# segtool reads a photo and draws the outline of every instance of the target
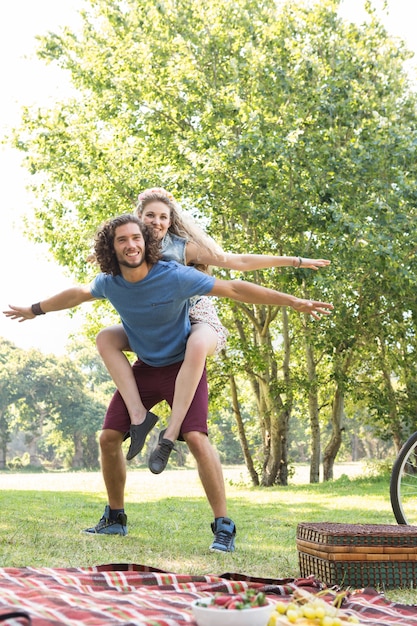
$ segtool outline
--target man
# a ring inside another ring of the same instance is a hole
[[[90,285],[75,286],[29,307],[12,306],[4,314],[12,319],[23,321],[45,313],[74,307],[82,303],[98,299],[108,299],[119,314],[133,351],[139,356],[133,367],[142,401],[148,410],[162,400],[172,403],[176,375],[181,365],[190,328],[188,309],[189,298],[196,295],[212,295],[249,303],[288,306],[317,318],[333,308],[331,304],[304,300],[250,283],[236,280],[220,280],[191,268],[172,262],[159,261],[159,244],[150,230],[135,216],[126,214],[108,221],[97,231],[95,243],[96,257],[102,271]],[[236,527],[227,514],[225,488],[220,461],[207,436],[208,395],[206,378],[204,373],[182,426],[181,433],[196,461],[200,478],[215,519],[211,526],[215,537],[209,550],[223,552],[234,551]],[[108,408],[100,437],[101,467],[108,498],[104,514],[96,526],[85,530],[90,533],[127,535],[127,518],[124,508],[124,493],[126,478],[126,465],[122,450],[124,435],[129,430],[130,420],[120,394],[116,392]],[[144,436],[156,425],[151,419]]]

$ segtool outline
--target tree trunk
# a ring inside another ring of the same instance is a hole
[[[319,416],[319,409],[317,393],[317,387],[316,364],[314,358],[312,346],[307,338],[306,345],[306,355],[308,379],[308,396],[309,416],[311,431],[311,447],[310,470],[310,483],[318,483],[320,479],[320,465],[321,443]]]
[[[71,466],[74,469],[79,469],[84,467],[84,452],[83,437],[78,433],[74,433],[73,437],[74,449],[74,454],[72,459]]]
[[[340,386],[337,386],[333,402],[331,419],[332,425],[332,432],[331,437],[324,451],[323,458],[323,480],[326,481],[333,479],[333,472],[334,462],[341,445],[342,421],[344,413],[344,393]]]
[[[395,391],[392,384],[392,371],[389,359],[386,352],[384,337],[380,335],[379,338],[379,342],[381,357],[381,367],[383,378],[387,391],[389,418],[389,422],[396,454],[398,454],[402,445],[402,432],[401,423],[398,415],[396,397]]]
[[[285,401],[278,391],[277,368],[276,361],[272,362],[270,370],[275,375],[270,378],[269,385],[259,385],[264,395],[265,401],[269,408],[270,424],[270,442],[268,462],[264,465],[264,471],[261,483],[264,486],[271,486],[277,484],[284,486],[288,485],[288,427],[293,401],[290,372],[290,346],[291,348],[288,314],[287,309],[282,307],[282,336],[284,347],[284,355],[282,369],[286,397]]]
[[[0,469],[5,469],[6,467],[7,449],[7,445],[3,444],[0,448]]]
[[[41,459],[38,453],[38,442],[42,439],[42,435],[35,435],[31,434],[31,438],[27,442],[27,450],[29,454],[29,462],[30,466],[37,467],[41,467],[42,465]]]
[[[83,460],[83,464],[84,468],[91,469],[95,469],[100,466],[99,453],[99,447],[96,434],[91,433],[87,435],[84,443]]]
[[[10,439],[7,421],[5,417],[5,412],[0,411],[0,435],[1,433],[0,442],[0,469],[5,469],[6,463],[8,443]]]
[[[259,418],[259,425],[263,443],[262,476],[260,482],[261,486],[271,486],[278,483],[286,486],[288,479],[288,459],[287,455],[288,439],[288,425],[292,404],[292,393],[290,383],[290,371],[289,364],[290,346],[288,316],[285,306],[278,310],[272,307],[259,306],[249,307],[241,303],[235,303],[230,306],[235,313],[243,311],[250,320],[250,336],[238,313],[234,315],[234,323],[239,335],[243,351],[247,345],[256,357],[254,364],[246,363],[246,373],[252,388],[257,407]],[[278,380],[278,367],[270,327],[277,314],[277,310],[281,313],[283,322],[282,337],[284,344],[284,357],[281,369],[283,373],[284,385],[282,379]],[[285,401],[279,392],[285,386]]]
[[[239,439],[243,454],[246,466],[249,472],[253,486],[259,486],[259,477],[254,466],[252,457],[250,453],[239,405],[235,376],[231,375],[229,381],[231,390],[233,411],[237,425]]]

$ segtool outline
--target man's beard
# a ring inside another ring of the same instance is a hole
[[[119,265],[132,269],[134,269],[139,267],[145,262],[145,258],[143,255],[140,260],[141,261],[139,261],[135,263],[130,263],[123,258],[123,260],[118,260]]]

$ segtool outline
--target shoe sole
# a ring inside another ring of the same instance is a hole
[[[82,533],[93,536],[104,536],[102,535],[111,536],[126,536],[128,533],[128,531],[124,532],[111,532],[113,533],[105,532],[98,532],[91,530],[86,529],[81,531]]]

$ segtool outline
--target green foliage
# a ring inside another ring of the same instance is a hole
[[[2,382],[3,390],[1,394],[3,432],[2,449],[2,466],[5,467],[9,449],[12,454],[23,449],[28,456],[27,463],[18,455],[7,464],[37,465],[48,464],[54,467],[71,467],[75,465],[93,468],[98,467],[98,450],[96,435],[101,426],[106,407],[113,391],[108,389],[108,376],[104,371],[102,365],[93,359],[89,361],[85,352],[78,362],[74,359],[57,357],[34,350],[24,351],[13,346],[4,340],[0,344],[0,359],[8,362]]]
[[[13,141],[24,152],[38,198],[35,237],[49,244],[56,258],[82,280],[94,271],[86,262],[95,226],[110,215],[131,210],[138,191],[147,186],[161,185],[170,189],[207,224],[208,230],[228,251],[285,253],[333,259],[329,271],[255,271],[249,279],[305,297],[333,301],[336,314],[317,324],[267,307],[220,303],[221,315],[232,332],[227,366],[218,381],[227,381],[227,371],[244,371],[256,402],[266,471],[264,479],[272,485],[287,464],[288,423],[295,407],[303,406],[311,425],[331,423],[326,452],[330,466],[340,448],[343,404],[362,393],[381,434],[392,435],[396,446],[415,425],[417,393],[412,374],[416,353],[416,206],[416,93],[410,87],[403,63],[411,56],[403,45],[389,36],[368,5],[369,21],[357,26],[339,18],[337,0],[316,2],[219,0],[203,3],[193,0],[90,0],[84,13],[82,32],[50,33],[40,39],[39,56],[71,73],[77,96],[48,110],[26,110]],[[102,308],[93,321],[93,332],[113,314]],[[394,376],[399,386],[392,390]]]
[[[393,456],[380,459],[369,459],[365,464],[365,473],[369,476],[373,477],[380,480],[389,480],[392,472],[392,468],[395,460],[395,456]]]
[[[20,470],[24,468],[28,468],[29,466],[30,461],[30,457],[28,453],[24,453],[21,457],[17,456],[7,462],[7,465],[8,469],[13,470]]]

